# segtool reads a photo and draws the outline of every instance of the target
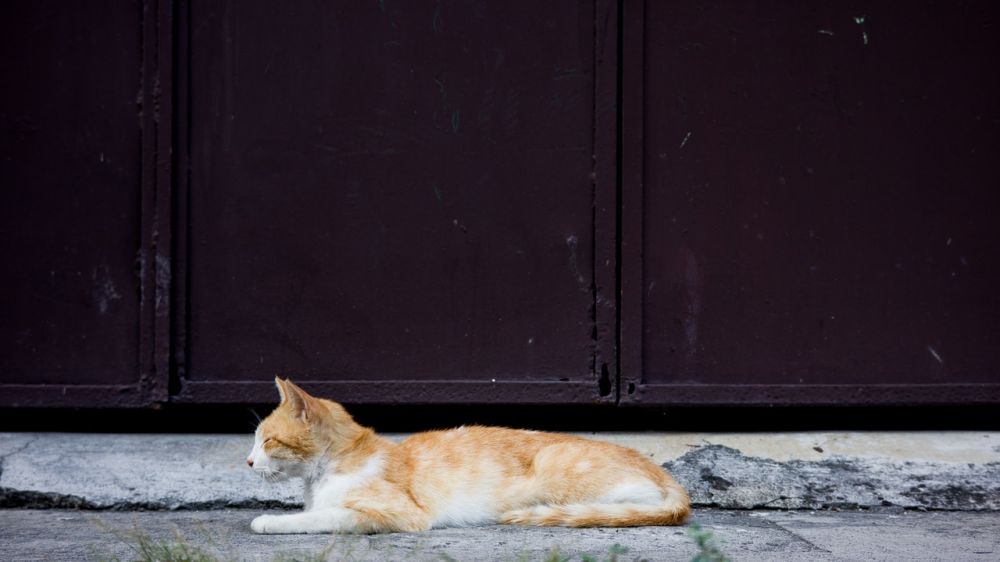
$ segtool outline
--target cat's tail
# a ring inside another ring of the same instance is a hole
[[[685,521],[690,512],[690,501],[685,491],[679,487],[670,489],[664,502],[660,504],[628,503],[609,503],[554,505],[539,505],[507,512],[500,516],[500,522],[504,524],[579,527],[621,527],[679,525]]]

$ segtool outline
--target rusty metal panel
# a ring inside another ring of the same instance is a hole
[[[276,373],[329,388],[332,395],[355,401],[575,402],[613,401],[614,237],[595,243],[595,220],[614,221],[615,7],[607,3],[564,1],[526,5],[506,2],[424,2],[369,3],[195,2],[186,7],[189,109],[186,118],[190,182],[184,194],[186,309],[183,354],[179,356],[181,401],[264,401],[273,395],[270,380]]]
[[[158,29],[158,16],[167,9],[156,2],[112,3],[14,2],[6,6],[2,22],[0,72],[5,78],[0,116],[0,175],[7,201],[0,208],[4,234],[0,239],[0,260],[5,264],[0,321],[0,404],[21,406],[96,405],[134,406],[165,398],[166,368],[157,373],[151,360],[140,356],[140,346],[152,341],[152,327],[140,322],[144,311],[154,309],[153,273],[140,278],[154,243],[144,231],[155,190],[146,177],[152,155],[142,144],[152,132],[143,123],[154,124],[151,93],[160,71],[149,66],[144,76],[142,66],[157,59],[150,29]],[[161,80],[155,86],[169,91],[169,82]],[[169,126],[161,138],[169,146]]]
[[[991,2],[940,3],[760,2],[625,2],[625,35],[623,237],[623,403],[1000,403],[1000,264],[996,250],[1000,235],[1000,174],[995,161],[1000,149],[1000,78],[993,69],[1000,46],[1000,6]]]

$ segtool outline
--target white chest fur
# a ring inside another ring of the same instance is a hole
[[[310,510],[323,509],[342,506],[351,493],[372,480],[378,478],[383,473],[383,462],[381,456],[375,456],[368,459],[361,467],[349,472],[337,472],[335,467],[331,470],[325,471],[314,480],[306,483],[306,507]]]

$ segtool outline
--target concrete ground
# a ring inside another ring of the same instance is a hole
[[[224,560],[291,560],[323,553],[327,560],[375,561],[393,560],[526,561],[553,560],[554,550],[572,560],[584,560],[584,554],[605,561],[618,551],[617,560],[691,560],[699,550],[685,528],[653,527],[621,529],[577,529],[494,526],[464,529],[439,529],[424,533],[363,536],[295,535],[253,535],[248,522],[260,511],[236,510],[145,512],[96,512],[64,510],[7,510],[0,510],[0,559],[15,561],[30,560],[65,561],[136,558],[134,533],[139,529],[153,539],[177,541],[178,535]],[[713,533],[722,552],[733,561],[858,560],[1000,560],[1000,512],[894,512],[733,511],[702,509],[692,519]]]
[[[281,554],[327,553],[330,560],[543,560],[554,549],[579,561],[584,553],[599,561],[609,558],[616,543],[627,549],[617,560],[689,560],[698,552],[694,541],[684,528],[593,529],[588,530],[493,527],[437,530],[414,534],[332,537],[326,536],[256,536],[249,531],[249,521],[258,513],[301,506],[299,484],[269,485],[253,475],[243,461],[253,439],[248,435],[181,435],[0,433],[0,560],[134,559],[127,535],[136,528],[158,539],[179,535],[227,560],[270,560]],[[697,521],[715,534],[725,554],[734,560],[1000,560],[1000,432],[961,432],[813,433],[770,434],[610,433],[588,436],[632,446],[669,471],[690,491]]]

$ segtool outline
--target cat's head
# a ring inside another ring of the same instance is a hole
[[[349,414],[337,403],[327,400],[313,397],[289,380],[275,377],[275,382],[282,402],[257,426],[253,447],[247,459],[248,465],[257,473],[269,481],[275,481],[304,476],[320,457],[338,445],[355,425]]]

